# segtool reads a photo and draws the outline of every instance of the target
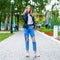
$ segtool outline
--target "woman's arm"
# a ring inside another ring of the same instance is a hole
[[[32,16],[33,22],[33,26],[34,24],[33,28],[35,29],[36,25],[35,27],[35,20],[34,16]]]
[[[27,19],[27,13],[26,13],[22,15],[23,20],[26,21]]]

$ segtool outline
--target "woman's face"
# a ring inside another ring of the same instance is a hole
[[[30,7],[26,7],[26,12],[29,13],[30,13],[30,9],[31,11]]]

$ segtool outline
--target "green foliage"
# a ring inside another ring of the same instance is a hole
[[[53,32],[53,29],[48,29],[44,27],[39,28],[43,31],[41,32]]]
[[[60,30],[58,33],[59,37],[60,35]]]
[[[35,17],[35,21],[40,24],[42,24],[45,19],[45,18],[40,12],[40,14],[36,12],[35,14],[36,16]]]
[[[20,19],[19,19],[22,25],[23,23],[21,16],[21,15],[23,12],[25,8],[28,4],[32,6],[32,8],[33,12],[34,11],[35,7],[39,9],[37,10],[40,14],[41,11],[42,13],[42,9],[43,10],[45,6],[48,1],[49,0],[31,0],[33,1],[34,1],[37,6],[33,5],[31,5],[31,4],[30,0],[14,0],[14,5],[13,9],[14,13],[17,12],[21,13],[19,15],[19,17]],[[1,27],[1,22],[5,22],[6,14],[7,12],[10,18],[11,8],[11,0],[0,0],[0,25]],[[17,6],[17,11],[15,11],[15,9]],[[43,20],[41,19],[40,19],[41,21]],[[38,3],[39,3],[39,4],[38,5]],[[38,10],[39,10],[40,11],[38,11]]]
[[[53,29],[48,29],[44,27],[42,27],[39,29],[37,30],[43,30],[41,31],[45,33],[46,32],[53,32]],[[58,35],[60,36],[60,31],[58,31]]]
[[[48,0],[32,0],[37,4],[36,9],[37,7],[39,11],[37,12],[42,12],[42,11],[45,7],[46,3],[48,3]]]
[[[60,23],[60,21],[58,17],[58,10],[54,10],[56,11],[52,11],[52,17],[53,25],[59,25]]]
[[[23,20],[20,20],[19,26],[23,26],[24,22]]]

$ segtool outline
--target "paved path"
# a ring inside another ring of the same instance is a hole
[[[25,43],[24,42],[23,31],[19,31],[21,32],[16,33],[12,36],[8,38],[2,42],[0,42],[0,60],[60,60],[60,44],[59,44],[55,42],[50,38],[47,37],[41,33],[36,32],[38,31],[35,32],[36,34],[37,48],[38,46],[37,51],[38,49],[37,53],[39,53],[41,57],[36,58],[32,58],[33,54],[32,47],[31,37],[30,40],[30,58],[26,58],[25,55],[25,49],[24,51],[25,47],[24,45]]]

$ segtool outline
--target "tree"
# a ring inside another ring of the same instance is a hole
[[[57,7],[59,4],[60,3],[55,3],[52,7],[51,11],[52,10],[51,12],[53,24],[53,27],[55,25],[59,25],[60,23],[60,19],[58,18],[59,14],[59,11]],[[58,0],[58,1],[59,1],[60,0]]]
[[[44,8],[46,4],[47,2],[48,4],[48,0],[33,0],[32,1],[34,1],[35,5],[31,4],[31,2],[30,3],[31,0],[14,0],[14,6],[13,10],[15,11],[13,13],[17,12],[14,10],[15,7],[16,9],[16,6],[18,10],[16,11],[20,13],[19,16],[19,21],[17,23],[21,20],[22,20],[22,15],[21,15],[23,12],[25,8],[28,4],[32,6],[34,12],[35,8],[38,8],[39,11],[37,11],[41,13]],[[3,21],[1,17],[2,16],[4,16],[5,28],[5,30],[8,30],[7,26],[8,28],[8,24],[11,11],[11,2],[10,1],[12,0],[0,0],[0,30],[1,28],[1,22]],[[1,6],[2,6],[2,7],[1,8]]]
[[[42,12],[42,11],[45,7],[45,6],[48,2],[48,0],[32,0],[35,2],[36,6],[36,9],[37,7],[40,13]]]
[[[4,17],[5,17],[7,13],[10,13],[10,1],[8,0],[0,0],[0,10],[1,14],[0,17],[3,16]],[[1,25],[2,19],[1,17],[0,19],[0,27]],[[5,19],[3,20],[7,22],[9,20],[4,20],[7,18],[4,18]],[[9,25],[6,25],[7,24],[9,23],[5,23],[5,25],[7,26]],[[7,29],[5,26],[6,31]],[[2,7],[1,8],[1,6],[2,6]],[[2,15],[2,14],[3,14],[4,15]],[[0,28],[1,30],[1,27]]]

